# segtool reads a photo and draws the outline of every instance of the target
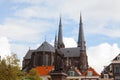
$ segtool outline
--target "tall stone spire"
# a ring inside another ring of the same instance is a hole
[[[86,52],[86,48],[85,44],[84,35],[83,27],[81,14],[80,13],[80,17],[79,30],[78,43],[78,47],[80,47],[80,57],[79,68],[82,73],[88,68],[88,58]]]
[[[84,33],[83,28],[82,17],[80,13],[80,18],[79,29],[78,42],[78,47],[81,47],[82,50],[85,50],[85,46]]]
[[[65,46],[63,42],[62,30],[62,26],[61,17],[60,15],[59,27],[58,38],[58,49],[66,47]]]
[[[55,35],[55,39],[54,44],[55,49],[57,49],[57,35]]]

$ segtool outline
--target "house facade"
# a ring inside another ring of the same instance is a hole
[[[104,79],[116,80],[120,80],[120,54],[114,58],[111,63],[112,64],[110,64],[104,68],[104,69],[101,74],[101,78]]]

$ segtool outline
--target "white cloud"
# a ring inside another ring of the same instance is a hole
[[[85,31],[88,35],[92,35],[97,34],[104,35],[114,38],[120,38],[120,34],[119,36],[120,32],[120,28],[118,23],[114,22],[112,24],[108,22],[107,23],[102,21],[98,22],[93,23],[95,24],[91,24],[87,23],[89,24],[86,23],[84,27],[86,28],[84,29]],[[73,31],[76,32],[76,29]],[[90,22],[91,22],[91,21],[90,20]],[[88,26],[90,27],[87,27]]]
[[[114,43],[116,44],[111,45],[108,43],[103,43],[101,44],[96,46],[90,47],[88,48],[87,52],[89,63],[90,66],[94,68],[95,68],[95,70],[99,72],[99,73],[103,70],[104,66],[108,66],[111,62],[111,60],[113,60],[120,52],[120,47],[119,49],[118,44]]]
[[[77,45],[74,39],[70,37],[64,37],[63,40],[66,48],[71,47],[76,47]]]
[[[117,29],[107,29],[103,28],[105,29],[101,30],[103,32],[98,34],[106,34],[108,36],[113,37],[116,38],[114,37],[119,37],[120,39],[120,34],[119,36],[120,32],[120,29],[115,28]]]
[[[53,27],[52,24],[48,23],[50,22],[39,21],[35,21],[37,22],[29,20],[28,22],[28,20],[20,19],[13,19],[9,18],[11,19],[6,19],[6,21],[2,24],[0,26],[0,36],[7,36],[10,40],[17,41],[23,42],[21,41],[33,42],[37,41],[43,36],[45,36],[42,34],[48,31],[50,30],[48,29]]]
[[[36,4],[44,2],[44,0],[10,0],[13,1],[16,3],[25,3]]]
[[[17,11],[13,14],[16,16],[19,17],[26,19],[30,19],[34,17],[37,18],[41,18],[42,19],[43,18],[48,19],[52,18],[51,19],[55,18],[59,18],[57,17],[61,14],[60,13],[59,9],[57,9],[53,7],[54,8],[50,7],[47,7],[35,5],[31,6],[23,8],[16,10]],[[17,8],[16,7],[16,9],[17,9]],[[51,8],[51,9],[50,10],[50,8]],[[21,13],[22,13],[22,14],[21,15]]]
[[[17,54],[18,57],[21,61],[25,55],[27,51],[28,49],[29,51],[29,46],[28,46],[24,44],[16,44],[12,43],[11,46],[11,52]]]
[[[11,54],[10,44],[7,38],[5,37],[0,37],[0,54],[1,58],[5,58],[4,57]]]
[[[18,8],[14,14],[15,15],[24,18],[31,19],[32,17],[47,18],[45,19],[52,18],[58,18],[59,14],[61,13],[63,17],[63,18],[67,18],[65,17],[75,20],[77,23],[79,20],[79,15],[80,11],[82,12],[83,16],[83,20],[91,22],[91,24],[85,23],[88,24],[86,27],[89,31],[88,31],[89,33],[100,34],[106,35],[112,37],[120,37],[118,34],[120,33],[120,27],[115,25],[115,27],[119,27],[117,29],[115,28],[111,30],[107,28],[106,29],[106,24],[109,24],[109,21],[120,21],[120,8],[119,10],[120,4],[119,6],[120,1],[118,0],[112,1],[114,0],[105,0],[107,1],[101,0],[69,0],[60,0],[62,1],[57,0],[53,0],[51,1],[47,0],[41,1],[43,0],[24,0],[26,1],[22,0],[20,2],[31,3],[29,4],[34,3],[30,6],[29,6],[19,9]],[[19,2],[20,1],[18,0],[14,0],[17,2]],[[112,27],[108,25],[110,28]],[[111,35],[109,34],[114,33]],[[113,24],[115,24],[114,22]],[[98,23],[99,22],[101,23]],[[104,33],[101,33],[102,32]]]
[[[77,45],[75,41],[72,37],[63,37],[63,41],[64,43],[66,48],[72,47],[76,47]],[[54,41],[53,39],[50,43],[50,44],[54,46]]]
[[[44,11],[47,13],[51,13],[51,12],[55,13],[59,11],[60,12],[64,14],[62,15],[68,15],[70,18],[70,16],[75,19],[76,17],[78,20],[78,16],[80,11],[85,14],[85,16],[98,19],[98,18],[103,20],[107,18],[118,19],[120,19],[119,12],[120,14],[119,6],[120,8],[119,2],[120,4],[120,1],[118,0],[112,1],[114,0],[105,0],[107,1],[101,0],[51,0],[53,1],[45,0],[12,0],[14,1],[20,3],[18,2],[22,3],[20,2],[25,3],[33,3],[30,7],[33,6],[37,6],[39,8],[38,10],[37,8],[38,12],[40,8],[41,13],[44,13]],[[46,14],[46,16],[50,15],[54,15],[52,14]],[[32,11],[37,10],[33,8],[33,9],[30,10],[34,10]],[[45,14],[41,15],[41,18],[43,15]],[[29,8],[28,7],[26,8],[25,9]],[[27,9],[29,10],[31,8]],[[29,12],[28,16],[30,14]],[[23,10],[24,12],[24,9]]]

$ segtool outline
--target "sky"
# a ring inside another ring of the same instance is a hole
[[[21,61],[22,63],[23,58],[30,47],[30,49],[35,49],[42,44],[45,40],[53,45],[55,35],[58,31],[59,19],[61,14],[62,21],[63,33],[63,39],[66,46],[67,47],[75,47],[77,46],[78,34],[79,25],[80,13],[82,14],[84,33],[86,44],[87,54],[88,56],[89,66],[93,67],[99,74],[102,70],[103,70],[104,66],[110,65],[109,64],[113,58],[117,56],[120,52],[120,4],[120,0],[1,0],[0,3],[0,55],[3,57],[12,53],[16,53]]]

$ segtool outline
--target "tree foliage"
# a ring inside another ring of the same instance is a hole
[[[32,68],[29,72],[26,78],[32,80],[42,80],[38,74],[37,73],[36,69]]]
[[[34,68],[29,71],[29,74],[28,72],[26,76],[25,73],[22,71],[21,71],[19,63],[20,62],[19,59],[18,59],[16,54],[12,54],[11,56],[7,56],[3,59],[0,60],[0,80],[38,80],[42,80],[38,74],[37,73],[36,69],[34,69]],[[24,76],[24,79],[23,78]]]
[[[12,56],[8,56],[0,61],[0,80],[22,80],[22,76],[23,74],[21,70],[20,69],[19,64],[19,60],[17,59],[17,55],[15,54],[10,55]]]

